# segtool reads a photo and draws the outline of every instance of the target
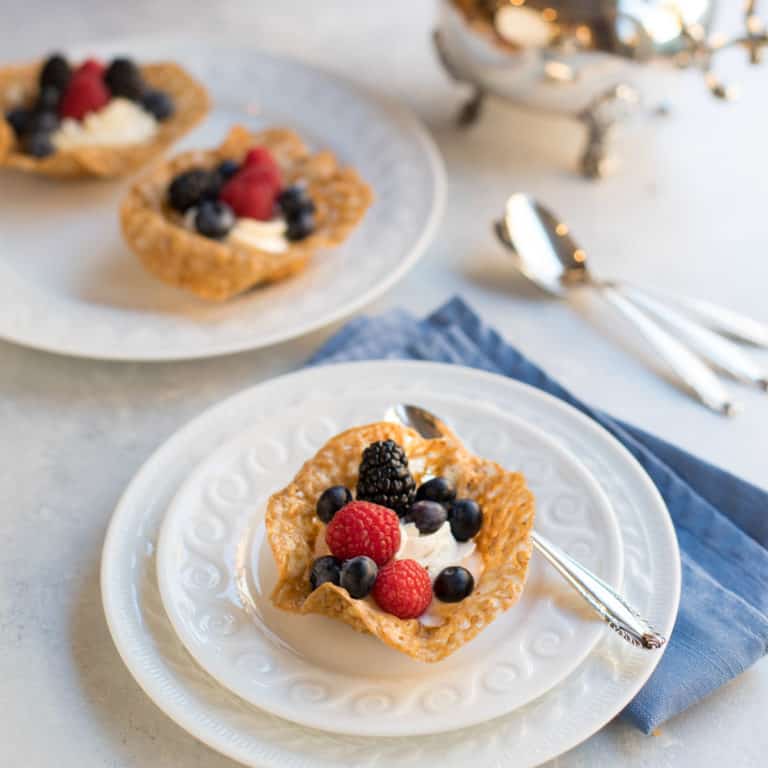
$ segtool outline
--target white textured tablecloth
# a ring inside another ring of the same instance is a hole
[[[73,0],[67,3],[0,1],[0,56],[6,60],[29,58],[61,45],[125,35],[210,35],[296,56],[364,81],[408,102],[428,123],[444,154],[449,171],[448,204],[443,226],[421,264],[374,309],[401,304],[424,313],[458,291],[526,353],[579,396],[765,486],[768,439],[768,397],[734,386],[747,410],[732,422],[713,416],[654,375],[654,364],[628,331],[595,305],[585,304],[579,312],[543,299],[514,276],[487,226],[509,192],[523,189],[543,198],[570,222],[599,271],[727,303],[768,322],[766,238],[768,213],[766,70],[743,71],[735,62],[725,71],[743,83],[743,99],[733,106],[714,102],[693,73],[679,73],[663,85],[676,99],[671,117],[638,122],[619,132],[617,143],[624,165],[617,177],[589,185],[571,173],[582,134],[572,125],[491,104],[480,127],[460,135],[450,122],[461,91],[448,82],[433,58],[429,40],[433,3],[396,0],[384,3],[355,0],[215,0],[211,3]],[[102,613],[98,582],[99,554],[109,516],[122,489],[143,460],[167,436],[204,407],[244,387],[296,366],[329,334],[325,331],[278,348],[210,361],[142,366],[72,360],[0,344],[0,766],[17,768],[230,768],[235,764],[200,745],[157,710],[125,670],[111,642]],[[552,764],[566,768],[606,765],[690,768],[764,765],[768,751],[765,711],[768,700],[768,664],[764,661],[706,701],[663,727],[654,738],[615,723]]]

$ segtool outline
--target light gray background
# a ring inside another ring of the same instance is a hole
[[[581,396],[765,486],[768,404],[766,396],[736,387],[746,412],[731,422],[714,416],[656,377],[653,364],[623,325],[588,301],[576,311],[543,299],[514,276],[487,226],[509,192],[520,188],[541,196],[568,219],[600,271],[720,301],[768,321],[766,231],[768,180],[764,167],[768,117],[764,99],[767,71],[744,72],[735,61],[725,69],[743,83],[743,98],[736,106],[713,102],[693,73],[676,73],[658,84],[675,98],[676,112],[666,119],[637,121],[617,136],[624,163],[618,176],[598,184],[585,183],[570,173],[581,136],[574,126],[493,104],[479,127],[469,134],[457,134],[450,122],[460,91],[446,80],[429,49],[432,2],[347,0],[217,1],[52,2],[0,0],[0,55],[7,60],[30,58],[61,45],[130,34],[216,36],[296,56],[357,78],[406,101],[427,121],[444,154],[449,171],[448,202],[443,225],[421,264],[372,311],[400,304],[422,314],[459,291],[524,351]],[[277,348],[202,362],[149,365],[111,364],[68,359],[0,344],[0,765],[15,768],[231,767],[235,764],[200,745],[157,710],[128,675],[111,643],[102,613],[98,582],[99,554],[106,526],[119,494],[139,465],[166,437],[203,408],[240,389],[297,366],[332,329]],[[572,768],[613,763],[628,766],[763,766],[768,749],[765,709],[768,702],[768,663],[763,662],[649,738],[616,723],[552,764]]]

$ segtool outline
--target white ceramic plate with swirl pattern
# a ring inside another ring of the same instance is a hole
[[[304,768],[352,768],[357,766],[418,768],[436,761],[444,768],[485,767],[512,764],[520,768],[538,765],[577,745],[619,713],[649,677],[662,655],[637,650],[608,631],[572,674],[534,700],[492,720],[437,735],[383,738],[333,734],[302,726],[263,711],[222,686],[190,657],[164,610],[157,583],[156,556],[160,528],[171,501],[200,462],[241,433],[246,426],[257,428],[288,407],[302,408],[311,399],[340,401],[356,394],[364,381],[367,397],[383,394],[438,407],[446,397],[473,401],[534,424],[578,457],[608,496],[619,530],[624,563],[623,592],[662,633],[670,634],[677,610],[680,585],[679,554],[673,528],[662,500],[644,471],[620,444],[595,423],[563,403],[532,388],[494,375],[459,367],[425,363],[377,362],[316,368],[263,383],[211,408],[176,434],[150,458],[128,487],[113,517],[105,543],[102,564],[102,592],[108,624],[120,654],[137,681],[158,706],[185,729],[215,749],[247,765]],[[321,418],[304,429],[308,448],[316,448],[327,437],[328,429]],[[474,447],[484,454],[493,447],[478,436]]]
[[[295,278],[249,292],[224,304],[208,303],[151,277],[122,241],[117,212],[130,180],[62,183],[5,171],[0,189],[0,337],[23,345],[81,357],[145,361],[199,358],[256,348],[297,337],[347,316],[389,289],[416,262],[429,243],[444,202],[444,172],[439,153],[426,131],[408,111],[345,81],[301,63],[241,47],[177,41],[137,39],[93,45],[73,52],[74,56],[97,55],[106,58],[125,51],[140,60],[178,60],[209,88],[214,105],[208,118],[173,150],[217,145],[234,121],[253,127],[284,125],[296,128],[314,148],[331,148],[345,164],[354,165],[374,190],[375,201],[356,230],[341,247],[318,253],[307,269]]]
[[[591,650],[607,627],[583,606],[563,580],[539,558],[534,558],[521,601],[448,659],[435,664],[420,663],[328,617],[295,615],[274,609],[269,600],[277,572],[266,538],[263,518],[268,496],[285,486],[325,440],[348,428],[381,420],[399,395],[395,389],[371,396],[327,400],[318,398],[280,412],[221,447],[193,471],[170,504],[158,545],[157,570],[163,604],[180,638],[197,662],[217,680],[255,706],[304,725],[330,731],[373,736],[402,736],[455,730],[502,715],[538,697],[572,672]],[[536,428],[511,415],[470,401],[431,395],[428,406],[442,415],[471,451],[524,473],[536,499],[536,526],[609,583],[620,587],[623,561],[620,535],[609,501],[587,470],[565,449]]]

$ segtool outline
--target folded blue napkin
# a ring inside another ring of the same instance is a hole
[[[678,617],[665,654],[651,678],[622,715],[646,733],[699,700],[746,669],[768,651],[768,493],[684,451],[581,402],[543,372],[487,325],[459,298],[455,298],[423,320],[399,310],[374,318],[360,317],[349,322],[310,359],[309,364],[378,359],[428,360],[469,366],[508,376],[539,388],[563,400],[598,422],[624,444],[649,474],[667,503],[678,537],[682,561],[682,592]]]

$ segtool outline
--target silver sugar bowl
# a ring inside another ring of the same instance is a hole
[[[434,42],[441,61],[453,79],[471,86],[472,95],[459,111],[459,123],[467,126],[479,118],[487,94],[534,109],[573,117],[586,127],[586,140],[580,161],[582,174],[593,179],[603,175],[606,168],[608,134],[617,117],[640,102],[640,95],[632,80],[633,67],[662,63],[700,69],[707,86],[715,97],[728,100],[733,93],[713,72],[715,55],[726,48],[743,47],[751,64],[758,64],[768,40],[765,26],[757,14],[757,0],[745,2],[743,33],[731,38],[716,37],[713,30],[717,0],[440,0]]]

